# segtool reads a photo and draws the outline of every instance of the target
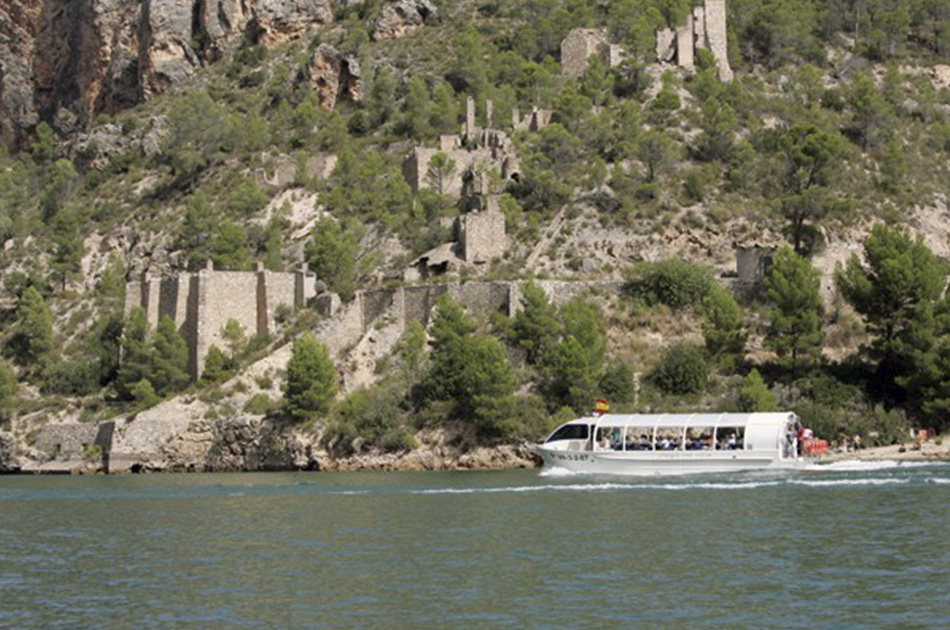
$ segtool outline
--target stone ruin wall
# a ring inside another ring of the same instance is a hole
[[[561,44],[561,71],[564,76],[575,78],[581,77],[585,72],[591,56],[598,55],[609,69],[621,64],[624,56],[622,48],[618,45],[610,43],[607,29],[576,28],[569,32]]]
[[[503,255],[507,245],[505,218],[503,214],[495,209],[486,211],[475,212],[464,215],[461,222],[461,238],[463,258],[469,263],[484,264]]]
[[[52,423],[44,426],[37,435],[34,447],[54,459],[73,458],[82,457],[87,448],[97,443],[97,436],[100,428],[95,424],[79,423]]]
[[[695,68],[695,55],[698,50],[707,49],[711,52],[716,62],[721,80],[727,82],[732,80],[733,74],[728,59],[728,47],[726,9],[725,0],[705,0],[703,7],[695,7],[683,23],[675,29],[662,29],[656,32],[656,55],[659,62],[675,62],[678,66],[691,71]]]
[[[486,127],[477,126],[474,98],[468,97],[466,107],[466,117],[461,134],[441,135],[438,148],[416,146],[402,164],[402,173],[414,192],[433,188],[427,175],[432,157],[441,152],[455,162],[455,168],[443,184],[443,193],[458,200],[462,195],[466,177],[472,174],[495,172],[505,181],[520,177],[520,162],[515,152],[514,144],[506,132],[493,128],[493,105],[491,100],[486,101]],[[522,119],[516,109],[512,114],[512,128],[536,132],[550,122],[552,112],[536,108]]]
[[[193,378],[198,378],[202,372],[206,355],[211,345],[216,345],[224,351],[226,345],[221,337],[221,330],[231,318],[243,326],[248,336],[272,332],[276,311],[281,304],[292,306],[302,305],[315,296],[314,276],[303,270],[291,273],[270,272],[259,267],[255,272],[219,271],[207,268],[195,273],[182,273],[174,276],[156,277],[146,275],[140,280],[127,283],[125,313],[137,306],[145,310],[149,325],[154,329],[163,315],[172,318],[189,348],[189,372]]]
[[[440,296],[447,293],[470,313],[482,315],[501,312],[510,317],[522,308],[523,283],[502,281],[492,282],[473,281],[464,283],[449,283],[402,287],[394,289],[382,289],[358,292],[356,298],[360,305],[350,316],[352,320],[346,328],[349,336],[347,345],[354,344],[384,317],[388,317],[403,330],[412,321],[420,321],[425,327],[430,323]],[[535,284],[544,291],[556,306],[562,306],[571,300],[592,291],[620,292],[624,282],[612,281],[570,281],[536,280]]]
[[[719,68],[720,79],[724,81],[732,81],[733,74],[728,61],[728,48],[726,4],[725,0],[705,0],[705,17],[703,33],[705,35],[706,45],[713,54]]]
[[[196,376],[200,376],[208,352],[213,344],[227,353],[227,346],[222,337],[222,330],[230,319],[237,321],[244,329],[248,338],[260,332],[267,332],[266,323],[267,304],[259,293],[260,274],[235,271],[215,271],[203,270],[198,273],[198,313],[196,343],[194,348],[195,364],[200,367],[194,372]],[[261,331],[259,315],[264,315],[265,327]]]

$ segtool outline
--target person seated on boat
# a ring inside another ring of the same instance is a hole
[[[652,450],[651,442],[645,434],[641,434],[639,440],[639,450]]]
[[[615,428],[610,434],[610,447],[612,450],[619,451],[623,449],[623,445],[621,437],[620,429]]]
[[[667,437],[663,437],[660,441],[658,445],[660,450],[671,450],[671,442]]]
[[[729,450],[736,450],[738,446],[735,433],[729,435],[729,437],[727,442],[727,446]]]

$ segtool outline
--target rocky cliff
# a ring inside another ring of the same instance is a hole
[[[218,60],[243,43],[272,45],[301,35],[308,27],[333,21],[332,0],[5,0],[0,5],[0,143],[13,150],[23,145],[27,134],[39,121],[48,121],[60,134],[69,134],[89,123],[98,113],[114,113],[167,89],[172,84],[192,75],[201,65]]]

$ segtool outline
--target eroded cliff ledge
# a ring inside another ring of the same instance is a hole
[[[0,0],[0,142],[9,149],[21,149],[29,131],[40,121],[48,121],[59,133],[67,135],[83,127],[99,113],[114,113],[167,89],[171,84],[191,76],[202,65],[220,59],[245,42],[272,45],[300,36],[308,27],[333,20],[333,0]]]

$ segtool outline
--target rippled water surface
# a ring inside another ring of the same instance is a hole
[[[778,476],[757,474],[637,479],[560,476],[528,471],[484,473],[330,473],[65,477],[0,477],[0,629],[132,629],[328,628],[418,629],[431,628],[666,628],[779,629],[950,628],[950,465],[855,464]]]

